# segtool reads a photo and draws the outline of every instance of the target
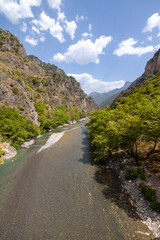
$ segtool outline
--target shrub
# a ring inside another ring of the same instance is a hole
[[[155,202],[150,203],[150,207],[155,211],[159,213],[160,213],[160,202],[155,201]]]
[[[0,156],[4,155],[5,153],[5,151],[1,149],[0,150]]]
[[[139,177],[144,180],[146,179],[146,177],[143,169],[139,167],[135,168],[129,169],[126,171],[126,178],[129,180],[134,180]]]
[[[139,185],[139,186],[144,197],[144,198],[150,202],[155,202],[157,198],[156,195],[156,190],[151,188],[152,187],[147,186],[143,183],[141,182]]]
[[[35,105],[36,112],[37,110],[38,115],[44,115],[46,111],[46,107],[44,103],[40,102],[35,102],[34,107]]]
[[[33,77],[32,82],[33,85],[39,86],[40,84],[39,79],[35,77]]]
[[[1,134],[3,139],[5,140],[9,139],[11,141],[11,145],[12,145],[16,148],[18,148],[23,141],[27,140],[36,136],[39,135],[39,130],[38,126],[33,123],[32,121],[28,120],[25,119],[23,115],[20,114],[17,110],[9,108],[3,107],[1,108],[0,109],[0,134]]]
[[[18,93],[18,88],[16,87],[15,86],[12,90],[13,93],[17,95]]]

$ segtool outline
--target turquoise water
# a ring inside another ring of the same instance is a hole
[[[9,173],[10,169],[15,168],[15,169],[18,167],[17,164],[21,165],[23,161],[24,162],[28,160],[30,157],[40,149],[40,147],[44,145],[49,137],[52,133],[62,132],[62,131],[71,129],[76,127],[80,127],[84,125],[84,122],[80,122],[80,123],[75,124],[67,126],[68,127],[60,128],[56,129],[50,132],[44,134],[39,138],[35,139],[35,141],[33,145],[28,148],[21,148],[17,151],[17,155],[15,157],[8,160],[5,160],[4,164],[0,165],[0,178],[1,176],[0,187],[3,182],[3,176],[7,175],[4,173]]]

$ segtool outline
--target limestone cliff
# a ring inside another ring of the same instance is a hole
[[[55,65],[47,64],[43,62],[33,55],[28,57],[22,45],[17,38],[8,31],[0,29],[0,106],[4,105],[17,108],[21,113],[26,115],[27,118],[31,120],[38,125],[37,114],[34,105],[35,102],[40,101],[44,103],[48,109],[53,109],[61,104],[65,104],[68,108],[72,106],[77,107],[81,111],[85,112],[97,109],[97,105],[94,103],[93,99],[89,97],[85,94],[81,88],[80,84],[72,77],[68,77],[64,72]]]
[[[112,105],[115,105],[117,101],[118,98],[125,97],[133,93],[134,93],[135,89],[141,85],[148,79],[152,78],[154,76],[159,76],[160,74],[160,48],[154,55],[147,63],[145,67],[145,70],[143,74],[132,83],[130,87],[126,90],[121,92],[118,97],[114,100]]]

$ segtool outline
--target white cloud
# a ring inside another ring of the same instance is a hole
[[[38,40],[35,39],[31,37],[27,36],[26,35],[25,41],[29,43],[30,45],[35,46],[38,44]]]
[[[89,24],[88,29],[90,33],[92,29],[92,24]]]
[[[113,54],[118,55],[116,56],[121,56],[126,54],[131,55],[136,55],[140,56],[144,54],[149,52],[153,52],[155,48],[152,46],[151,45],[146,47],[135,47],[133,46],[139,42],[137,40],[136,42],[133,38],[129,38],[129,39],[123,41],[119,44],[119,48],[115,50],[114,50]]]
[[[143,30],[143,32],[148,32],[148,31],[152,32],[153,29],[157,27],[160,31],[160,18],[159,13],[157,13],[153,14],[149,19],[148,17],[147,23]]]
[[[32,31],[38,34],[40,34],[40,32],[38,28],[34,26],[32,26]]]
[[[89,32],[85,32],[81,34],[83,36],[81,37],[88,38],[92,38],[93,36],[93,34],[91,32],[92,28],[92,24],[89,24],[88,29]]]
[[[0,0],[0,13],[4,14],[11,22],[15,24],[19,23],[19,22],[20,19],[31,18],[35,16],[33,14],[31,8],[35,6],[40,6],[41,2],[41,0],[19,0],[21,1],[13,0]]]
[[[65,29],[66,31],[70,36],[72,40],[75,38],[75,32],[77,28],[77,23],[76,25],[75,21],[70,21],[70,22],[66,20],[65,23],[66,24]]]
[[[94,34],[85,32],[81,34],[84,38],[92,38],[94,36],[92,35]]]
[[[160,37],[160,33],[158,33],[157,37]]]
[[[37,19],[33,19],[30,23],[35,25],[38,26],[38,20]]]
[[[54,18],[50,18],[43,10],[38,20],[35,19],[31,22],[34,24],[42,31],[46,31],[49,30],[51,35],[56,38],[62,43],[66,40],[64,39],[63,34],[63,29],[60,25],[58,21],[57,23]]]
[[[22,32],[26,32],[27,30],[27,24],[24,22],[23,21],[21,28]]]
[[[63,61],[69,63],[74,62],[80,64],[87,64],[91,62],[97,63],[98,65],[99,61],[99,55],[104,54],[103,51],[104,48],[111,42],[112,38],[111,36],[101,36],[94,42],[93,42],[89,39],[85,40],[83,39],[79,41],[75,44],[71,45],[64,54],[58,53],[55,55],[54,55],[53,59],[56,61],[61,62]]]
[[[81,73],[83,74],[66,74],[69,76],[73,76],[81,85],[83,90],[88,94],[94,91],[101,93],[110,91],[116,88],[118,88],[123,87],[123,86],[125,82],[124,80],[117,81],[113,82],[105,82],[101,80],[97,79],[95,79],[91,74],[85,73]]]
[[[83,15],[81,16],[80,17],[77,13],[76,18],[76,22],[79,23],[77,22],[85,20],[85,17]]]
[[[44,42],[45,41],[45,37],[43,36],[40,37],[40,42]]]
[[[64,22],[65,18],[66,18],[64,13],[59,11],[58,14],[58,21],[60,21]]]
[[[45,31],[49,29],[55,25],[55,19],[51,18],[47,15],[46,14],[43,10],[42,13],[40,15],[39,19],[37,20],[37,24],[40,28],[40,30]]]
[[[152,36],[149,36],[147,39],[150,41],[152,41]]]
[[[63,30],[64,29],[60,26],[59,22],[56,22],[54,26],[50,28],[50,34],[54,37],[58,39],[61,43],[65,42],[65,40],[63,36],[63,32],[62,34]]]
[[[159,44],[155,46],[155,49],[156,51],[160,49],[160,44]]]
[[[58,9],[56,10],[60,11],[60,7],[62,3],[62,0],[47,0],[50,7],[54,9]]]

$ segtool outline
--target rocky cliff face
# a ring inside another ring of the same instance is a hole
[[[159,74],[160,76],[160,49],[154,54],[153,58],[150,59],[147,63],[145,67],[145,70],[141,77],[136,80],[132,83],[131,87],[135,87],[139,85],[144,84],[142,83],[146,80],[145,79],[152,77],[154,75],[158,76]]]
[[[123,97],[125,97],[133,93],[134,93],[134,88],[136,88],[141,85],[148,79],[154,76],[159,76],[160,74],[160,48],[154,55],[147,63],[145,67],[145,70],[141,77],[137,78],[131,85],[127,90],[123,91],[119,94],[118,98]],[[115,105],[117,98],[113,101],[113,104],[111,105]]]
[[[37,114],[35,110],[34,103],[38,101],[45,103],[47,109],[53,109],[61,104],[65,104],[69,107],[73,106],[78,108],[80,110],[85,112],[97,109],[97,105],[94,103],[93,99],[89,97],[85,94],[81,88],[80,84],[72,77],[68,77],[64,72],[55,65],[47,64],[43,62],[33,55],[28,57],[22,45],[17,38],[8,31],[4,31],[0,29],[0,106],[4,105],[17,108],[22,113],[26,115],[28,119],[31,119],[34,123],[38,124],[37,118]]]

